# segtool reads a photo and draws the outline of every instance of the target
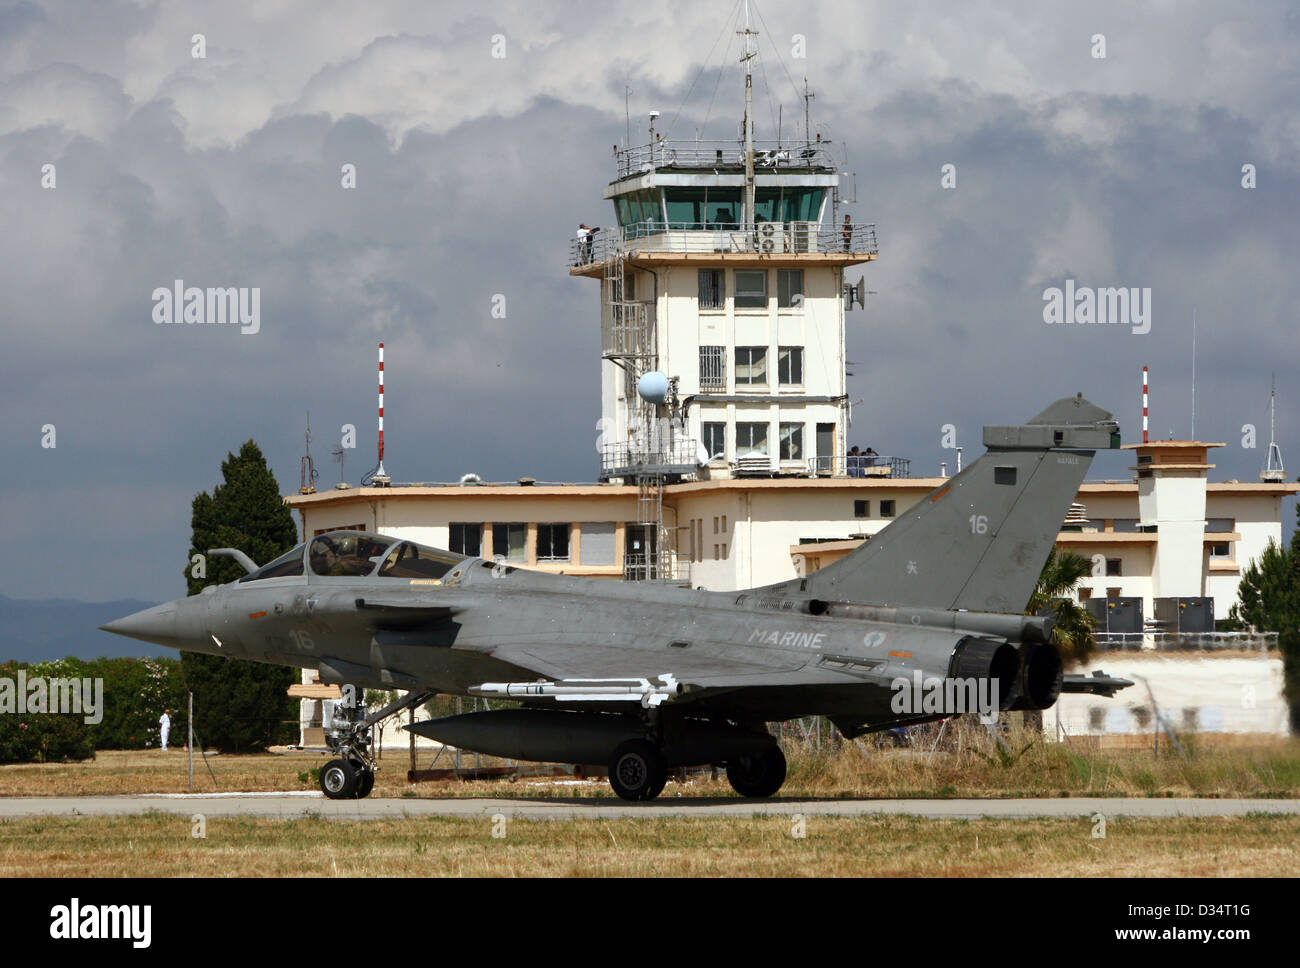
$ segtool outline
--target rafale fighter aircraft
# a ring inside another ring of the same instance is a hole
[[[347,530],[318,536],[260,568],[235,549],[215,549],[239,560],[249,573],[239,580],[111,622],[108,631],[184,650],[319,670],[322,682],[408,691],[399,701],[369,714],[361,703],[339,709],[326,734],[333,758],[321,772],[322,789],[331,798],[365,797],[373,786],[375,764],[368,747],[369,726],[397,711],[421,705],[437,693],[518,700],[523,706],[426,720],[406,728],[456,747],[519,760],[604,765],[619,797],[644,801],[660,794],[670,767],[723,763],[734,790],[747,797],[771,797],[785,781],[786,761],[766,723],[813,715],[827,715],[845,737],[933,720],[957,712],[1046,709],[1065,691],[1110,695],[1132,683],[1102,674],[1065,676],[1047,618],[1022,613],[1095,449],[1119,446],[1117,423],[1081,396],[1057,401],[1025,425],[985,427],[985,455],[907,510],[861,548],[817,572],[769,586],[727,593],[540,573],[375,534]],[[957,708],[964,695],[979,697],[976,706]]]

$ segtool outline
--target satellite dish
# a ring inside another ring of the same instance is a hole
[[[649,403],[657,405],[665,403],[668,394],[669,382],[666,373],[659,371],[652,371],[641,376],[637,383],[637,392],[642,399]]]
[[[865,277],[862,276],[854,288],[854,296],[860,308],[865,309]]]

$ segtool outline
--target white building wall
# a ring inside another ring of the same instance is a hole
[[[1143,723],[1141,709],[1150,710],[1151,695],[1175,731],[1288,734],[1287,705],[1282,694],[1282,660],[1273,653],[1254,656],[1203,656],[1192,658],[1160,654],[1138,655],[1105,653],[1090,660],[1089,668],[1102,668],[1107,674],[1133,680],[1136,684],[1110,699],[1076,694],[1061,695],[1055,708],[1044,715],[1044,728],[1050,733],[1055,730],[1058,711],[1060,724],[1071,735],[1099,732],[1113,734],[1151,734],[1155,722],[1150,717]],[[1161,735],[1161,748],[1168,748],[1168,737]]]

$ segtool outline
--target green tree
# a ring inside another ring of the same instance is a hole
[[[205,555],[210,548],[229,547],[243,551],[255,562],[263,565],[291,548],[297,542],[297,532],[290,511],[283,501],[277,483],[257,445],[251,439],[222,463],[223,484],[195,496],[192,506],[192,544],[185,571],[190,595],[198,594],[206,585],[224,583],[243,577],[244,571],[235,561],[224,557],[206,559],[206,575],[196,578],[190,563],[196,554]],[[297,703],[286,696],[289,685],[295,681],[294,669],[188,652],[182,654],[182,669],[189,689],[195,694],[195,726],[201,741],[227,752],[257,750],[293,738]]]
[[[1091,562],[1075,552],[1060,551],[1054,544],[1048,556],[1026,610],[1029,615],[1048,614],[1054,622],[1052,640],[1057,647],[1067,668],[1081,664],[1090,656],[1095,643],[1094,624],[1086,608],[1068,598],[1078,582],[1091,574]]]

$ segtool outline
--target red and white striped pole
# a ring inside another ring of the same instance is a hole
[[[387,476],[383,466],[384,444],[384,343],[380,341],[378,351],[378,372],[379,380],[378,403],[378,467],[372,478],[387,481]]]
[[[1148,426],[1149,397],[1148,368],[1145,364],[1142,371],[1143,375],[1142,407],[1143,443],[1149,443]]]

